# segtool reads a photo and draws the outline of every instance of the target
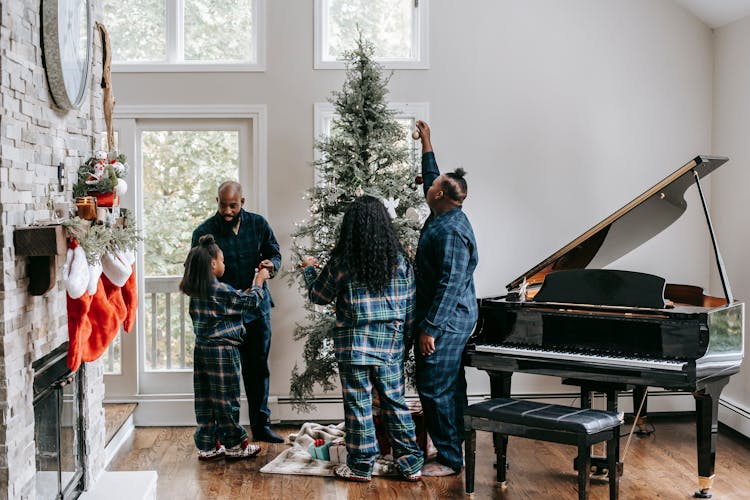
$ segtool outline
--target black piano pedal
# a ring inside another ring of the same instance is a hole
[[[644,437],[645,436],[649,436],[655,433],[655,427],[648,420],[648,416],[642,416],[637,419],[635,423],[636,429],[634,433],[638,436]]]
[[[601,476],[608,477],[608,466],[606,457],[596,456],[591,456],[591,469],[590,469],[592,476],[597,477]],[[619,461],[617,464],[617,468],[618,476],[622,476],[623,472],[623,462]],[[573,463],[573,469],[577,471],[577,463],[578,461],[576,457]]]
[[[607,480],[609,476],[609,472],[608,468],[600,465],[592,465],[591,469],[591,473],[590,475],[591,479],[603,480]]]

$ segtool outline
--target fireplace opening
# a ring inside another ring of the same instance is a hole
[[[84,430],[82,418],[82,396],[83,392],[81,372],[84,365],[76,372],[71,372],[67,366],[68,342],[31,364],[35,372],[34,383],[34,412],[36,456],[36,499],[60,499],[65,500],[78,498],[84,487]]]

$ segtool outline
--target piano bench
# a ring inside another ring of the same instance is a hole
[[[466,493],[474,493],[476,430],[493,432],[497,459],[497,481],[506,487],[506,459],[508,436],[514,436],[578,446],[577,464],[579,499],[587,499],[591,464],[590,446],[600,442],[607,441],[607,460],[609,476],[610,500],[617,500],[619,491],[619,477],[617,464],[619,460],[620,421],[617,413],[607,411],[586,409],[507,398],[496,398],[468,406],[464,413],[465,448],[465,471]]]

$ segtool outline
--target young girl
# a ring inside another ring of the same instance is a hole
[[[189,309],[195,335],[194,370],[195,411],[197,423],[194,440],[199,451],[198,460],[210,460],[224,457],[228,459],[241,459],[253,457],[260,452],[260,446],[249,444],[246,430],[239,424],[241,368],[239,346],[244,342],[246,334],[243,324],[251,319],[263,297],[263,284],[270,277],[266,268],[258,271],[250,290],[240,291],[216,279],[224,274],[224,256],[211,234],[201,236],[197,246],[192,248],[185,263],[185,271],[179,289],[190,297]]]
[[[318,305],[336,301],[336,323],[333,335],[335,351],[344,399],[347,454],[347,464],[336,467],[334,473],[345,480],[362,482],[370,481],[374,463],[379,454],[372,414],[372,390],[377,391],[383,416],[390,435],[396,463],[403,478],[410,481],[420,480],[424,456],[416,443],[415,427],[404,398],[404,383],[403,366],[406,336],[410,331],[414,306],[415,286],[412,268],[402,249],[385,207],[376,197],[364,196],[354,200],[345,212],[339,238],[328,263],[318,276],[316,258],[307,256],[302,262],[310,300]]]

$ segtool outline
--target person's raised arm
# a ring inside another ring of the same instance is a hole
[[[439,169],[435,157],[432,146],[430,129],[428,124],[421,120],[417,120],[416,125],[419,130],[422,147],[422,157],[421,161],[422,167],[423,189],[425,195],[432,184],[440,175]]]
[[[425,122],[421,120],[416,120],[416,126],[419,133],[419,137],[421,141],[422,149],[422,154],[433,151],[431,141],[430,130],[429,125]]]

